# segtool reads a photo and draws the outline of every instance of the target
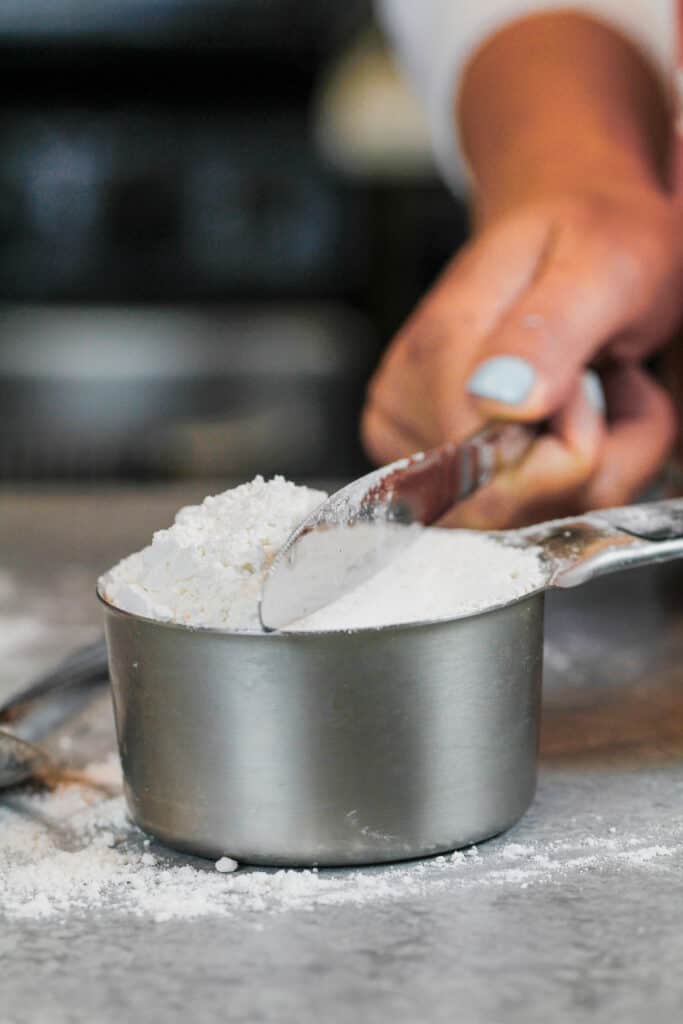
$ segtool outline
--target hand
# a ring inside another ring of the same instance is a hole
[[[549,420],[549,432],[539,440],[519,468],[506,474],[457,509],[457,521],[464,525],[497,527],[629,501],[656,472],[672,443],[676,423],[669,398],[639,362],[670,337],[681,313],[677,231],[669,200],[652,190],[636,186],[608,196],[572,196],[527,203],[486,227],[451,263],[394,340],[372,382],[363,419],[363,434],[368,451],[377,462],[386,462],[449,439],[458,440],[491,419]],[[590,365],[599,365],[609,416],[605,419],[594,377],[587,383],[583,372]]]
[[[666,134],[666,110],[658,84],[641,57],[624,39],[596,21],[571,13],[552,13],[518,21],[492,38],[472,60],[460,91],[459,124],[475,179],[477,233],[472,242],[457,255],[393,341],[371,383],[361,430],[371,457],[383,463],[449,439],[459,440],[493,418],[547,422],[547,429],[518,468],[503,475],[454,510],[451,522],[475,527],[504,527],[586,509],[629,502],[656,473],[672,442],[676,423],[668,396],[642,366],[642,360],[671,338],[683,309],[680,230],[673,203],[662,184],[661,160]]]

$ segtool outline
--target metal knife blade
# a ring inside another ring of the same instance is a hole
[[[264,582],[260,605],[260,619],[265,630],[282,629],[343,595],[379,571],[416,539],[421,527],[435,524],[451,507],[491,480],[494,474],[521,461],[537,434],[536,430],[521,424],[493,423],[460,443],[447,443],[425,453],[418,453],[369,473],[334,493],[296,528],[274,560]]]

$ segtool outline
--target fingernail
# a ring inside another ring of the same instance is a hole
[[[522,358],[514,356],[500,356],[489,359],[478,367],[467,384],[468,391],[474,395],[512,405],[520,404],[528,397],[533,387],[536,376],[536,372],[532,365]]]
[[[602,415],[606,412],[606,401],[604,391],[598,374],[593,370],[586,370],[583,375],[583,387],[586,398],[593,408]]]

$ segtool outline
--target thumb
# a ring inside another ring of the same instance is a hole
[[[605,283],[602,287],[593,279],[589,286],[578,274],[569,281],[566,273],[555,268],[547,271],[520,299],[483,343],[478,355],[478,363],[469,377],[467,389],[485,418],[500,418],[533,421],[549,418],[565,404],[583,370],[606,341],[622,327],[629,304]]]

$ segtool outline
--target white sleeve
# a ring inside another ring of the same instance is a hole
[[[396,49],[399,59],[415,86],[427,109],[436,157],[444,176],[459,191],[465,186],[467,175],[453,117],[453,104],[460,74],[469,56],[488,36],[506,23],[532,13],[556,9],[581,11],[598,18],[616,28],[638,45],[662,74],[668,77],[674,64],[675,46],[675,0],[579,0],[566,5],[534,0],[480,0],[476,4],[466,0],[376,0],[379,17]]]

